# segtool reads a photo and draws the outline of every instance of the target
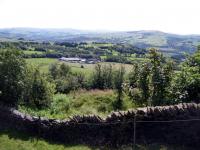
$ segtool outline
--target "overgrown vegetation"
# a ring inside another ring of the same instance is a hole
[[[176,104],[182,102],[195,102],[199,103],[200,99],[200,45],[196,52],[179,65],[169,58],[165,57],[155,49],[153,48],[148,51],[144,50],[141,52],[130,45],[116,44],[94,43],[90,44],[86,43],[52,43],[25,43],[5,43],[1,43],[0,58],[0,103],[10,106],[15,106],[21,111],[33,115],[51,118],[63,119],[75,115],[82,115],[95,114],[104,117],[113,111],[122,110],[126,110],[142,106],[152,106]],[[9,138],[2,134],[0,136],[0,149],[14,149],[19,146],[22,149],[27,146],[33,149],[40,149],[46,147],[50,149],[69,149],[67,147],[50,145],[43,141],[39,141],[39,146],[28,139],[27,143],[23,144],[17,144],[14,142],[22,142],[18,140],[11,140],[12,143],[3,143],[2,140]],[[121,62],[116,65],[110,63],[86,64],[73,64],[61,62],[50,58],[57,58],[63,56],[77,56],[85,58],[95,58],[113,62]],[[132,63],[132,70],[129,65],[128,67],[123,63]],[[80,148],[91,149],[87,147],[77,146],[74,148]],[[143,61],[133,61],[137,59]]]
[[[26,105],[33,105],[39,108],[46,107],[50,105],[54,92],[54,86],[45,76],[40,73],[38,69],[34,68],[26,65],[25,61],[22,57],[21,53],[19,51],[15,50],[8,50],[0,52],[0,71],[1,69],[0,76],[0,101],[8,105],[16,106],[20,103],[22,103]]]
[[[90,91],[84,90],[79,90],[79,91],[68,93],[70,94],[56,94],[53,99],[53,101],[50,107],[45,109],[38,109],[33,107],[21,106],[19,107],[20,111],[36,116],[41,116],[51,118],[66,119],[64,118],[69,117],[75,115],[87,115],[92,114],[99,115],[103,117],[104,117],[109,114],[114,110],[116,109],[116,100],[117,96],[114,91],[110,90],[88,90]],[[125,110],[137,107],[131,101],[127,95],[125,95],[123,101],[123,107],[120,109]]]
[[[95,113],[106,114],[114,110],[124,110],[130,107],[154,105],[152,106],[173,104],[181,102],[199,102],[200,80],[199,74],[200,70],[199,60],[200,46],[197,52],[193,55],[187,58],[187,60],[179,66],[179,71],[175,70],[173,61],[165,57],[155,49],[150,49],[148,54],[145,55],[148,61],[137,63],[133,63],[133,68],[128,74],[123,64],[117,68],[110,64],[104,64],[100,63],[95,65],[93,72],[90,76],[86,76],[84,73],[74,71],[71,66],[65,63],[56,62],[51,64],[47,72],[42,72],[35,66],[26,63],[21,52],[16,50],[2,50],[0,54],[0,92],[0,101],[9,105],[19,106],[24,109],[27,108],[32,110],[41,110],[48,114],[47,116],[54,116],[58,111],[62,112],[66,111],[65,116],[82,113]],[[100,89],[94,93],[101,93],[101,90],[112,91],[110,96],[105,96],[101,101],[101,95],[96,99],[96,95],[90,95],[90,92],[96,89]],[[82,97],[76,98],[80,90],[86,91]],[[82,111],[87,110],[87,106],[83,109],[84,104],[92,105],[91,111]],[[66,45],[70,47],[82,46],[86,44]],[[77,102],[84,103],[81,105],[76,106]],[[101,48],[105,49],[105,46],[100,45]],[[59,96],[63,98],[56,100]],[[37,50],[44,51],[44,50],[38,48]],[[59,104],[63,108],[59,108]],[[91,101],[95,101],[88,104]],[[112,45],[107,45],[108,47]]]

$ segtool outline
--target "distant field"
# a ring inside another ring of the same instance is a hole
[[[29,64],[36,66],[38,66],[42,72],[47,73],[50,65],[58,61],[57,59],[47,58],[29,58],[31,59],[26,59],[26,62]]]
[[[49,58],[30,58],[25,61],[29,64],[31,64],[39,67],[42,72],[47,73],[50,65],[57,62],[62,63],[62,62],[57,59]],[[95,66],[95,64],[87,64],[73,63],[63,62],[65,63],[72,67],[72,71],[77,72],[81,72],[85,74],[87,76],[89,76],[92,72]],[[131,71],[132,67],[132,65],[128,64],[113,63],[107,62],[103,62],[100,64],[110,64],[115,68],[119,68],[122,64],[125,68],[127,73],[129,73]],[[83,68],[80,67],[83,66]]]
[[[31,54],[29,55],[34,54],[43,54],[45,52],[37,51],[25,50],[27,51],[22,51],[26,54]]]

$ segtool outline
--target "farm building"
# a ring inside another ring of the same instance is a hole
[[[93,59],[88,59],[75,57],[65,58],[67,57],[62,57],[58,59],[61,61],[62,61],[74,63],[83,63],[94,64],[100,62],[100,60],[92,58]]]
[[[86,59],[75,57],[65,58],[67,57],[62,57],[58,59],[61,61],[63,61],[77,63],[85,63],[86,61]]]

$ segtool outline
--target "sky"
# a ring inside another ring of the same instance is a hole
[[[200,34],[200,0],[0,0],[0,28],[24,27],[43,28],[68,28],[88,30],[100,30],[123,31],[148,30],[157,30],[171,33],[184,34]]]

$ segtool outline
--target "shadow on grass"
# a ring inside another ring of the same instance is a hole
[[[131,150],[133,149],[133,145],[125,146],[120,147],[120,148],[103,147],[96,147],[88,145],[76,144],[65,144],[48,140],[47,140],[30,135],[23,132],[21,132],[11,129],[1,129],[0,127],[0,136],[3,135],[7,135],[9,139],[19,140],[32,142],[34,146],[34,142],[36,145],[38,140],[39,141],[41,140],[46,142],[51,145],[61,145],[65,147],[66,149],[69,148],[73,148],[73,150],[76,150],[72,147],[77,146],[85,146],[89,148],[87,149],[94,150],[127,150]],[[172,146],[160,144],[152,144],[148,145],[146,144],[142,144],[140,145],[136,145],[135,150],[194,150],[197,148],[193,148],[181,146]]]

